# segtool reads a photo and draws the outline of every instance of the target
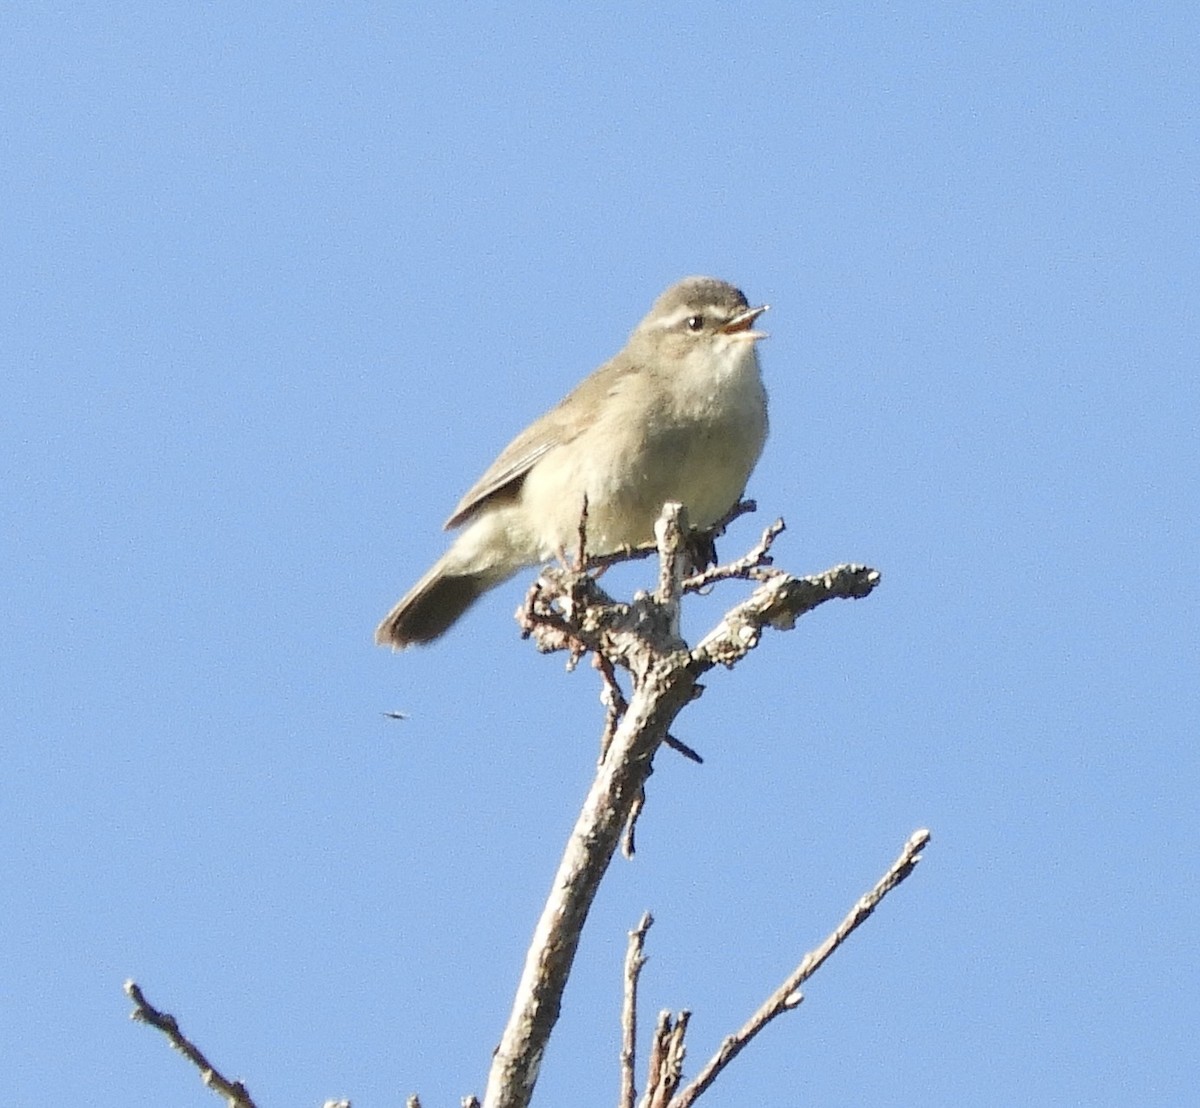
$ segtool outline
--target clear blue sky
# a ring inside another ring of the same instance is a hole
[[[314,1105],[334,1094],[383,1108],[418,1090],[429,1108],[480,1090],[554,862],[590,776],[600,719],[594,675],[536,655],[510,620],[526,581],[499,590],[437,647],[396,657],[371,646],[374,623],[442,548],[441,520],[508,438],[617,348],[663,286],[688,273],[714,273],[773,305],[763,354],[773,431],[749,490],[762,507],[723,547],[737,555],[776,514],[789,522],[777,558],[797,573],[852,559],[880,567],[885,584],[869,601],[827,607],[789,635],[772,635],[735,675],[717,673],[677,730],[708,763],[660,757],[634,864],[617,863],[596,907],[539,1089],[541,1105],[614,1103],[620,961],[627,929],[652,909],[643,1009],[692,1008],[691,1072],[877,877],[915,827],[934,829],[925,863],[704,1101],[705,1105],[1177,1105],[1194,1096],[1197,1065],[1198,709],[1200,21],[1195,4],[722,4],[608,5],[182,4],[8,4],[1,15],[0,508],[8,619],[3,641],[0,1066],[8,1103],[112,1106],[217,1103],[155,1034],[127,1023],[121,981],[132,975],[265,1105]],[[732,588],[688,614],[693,636],[741,594]]]

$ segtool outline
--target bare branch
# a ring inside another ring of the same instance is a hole
[[[686,1053],[684,1041],[691,1012],[683,1009],[673,1021],[669,1011],[660,1012],[652,1046],[646,1091],[639,1104],[639,1108],[666,1108],[681,1078],[683,1064]]]
[[[621,1085],[619,1108],[634,1108],[636,1093],[635,1085],[637,993],[639,977],[646,960],[643,953],[645,937],[653,922],[652,914],[645,912],[635,929],[629,933],[629,939],[624,967],[624,982],[622,1016],[622,1045],[620,1057]]]
[[[765,624],[789,628],[801,613],[834,596],[864,596],[873,589],[880,575],[863,567],[839,567],[819,577],[798,579],[780,573],[758,587],[748,600],[735,608],[693,652],[679,634],[679,606],[688,554],[685,542],[686,514],[680,505],[667,504],[656,528],[660,559],[659,586],[654,594],[638,593],[631,603],[618,603],[605,593],[592,574],[561,565],[544,569],[517,617],[524,634],[543,652],[567,650],[572,664],[589,651],[599,656],[607,718],[598,771],[569,840],[529,948],[510,1017],[493,1058],[483,1108],[525,1108],[531,1096],[587,915],[625,827],[628,849],[655,753],[668,738],[671,721],[702,690],[697,678],[716,664],[732,665],[755,644]],[[655,1080],[659,1092],[675,1064],[682,1064],[682,1038],[686,1015],[665,1031],[672,1036]],[[761,563],[776,530],[770,527],[744,562]],[[627,699],[616,684],[615,667],[628,671],[633,685]]]
[[[681,755],[686,759],[698,765],[704,763],[704,758],[693,748],[672,735],[668,734],[664,740],[664,744],[668,747]]]
[[[640,817],[645,805],[645,788],[644,783],[626,819],[621,839],[622,856],[631,861],[636,853],[636,832],[637,822]]]
[[[532,1094],[548,1039],[559,1014],[561,999],[588,912],[652,766],[652,759],[676,715],[694,697],[695,683],[685,646],[671,628],[678,626],[678,510],[664,511],[661,576],[671,601],[663,605],[646,596],[634,605],[590,604],[603,593],[588,575],[574,575],[565,581],[555,570],[544,573],[539,584],[552,586],[526,605],[523,624],[543,648],[541,615],[563,603],[572,626],[565,632],[558,619],[548,622],[553,650],[581,643],[630,670],[633,688],[572,832],[530,946],[508,1023],[495,1053],[484,1098],[485,1108],[525,1108]]]
[[[671,1013],[664,1009],[659,1014],[651,1041],[651,1045],[647,1068],[647,1086],[638,1108],[647,1108],[655,1093],[671,1024]]]
[[[626,547],[608,554],[588,556],[588,568],[601,570],[626,561],[641,560],[659,553],[657,543],[649,543],[635,547]],[[743,500],[735,504],[726,515],[719,520],[709,530],[694,533],[701,540],[699,545],[712,547],[716,540],[725,534],[729,525],[740,516],[757,511],[757,503],[753,500]]]
[[[714,540],[732,520],[756,507],[752,500],[739,503],[707,533],[689,533],[684,506],[667,503],[655,528],[659,565],[658,588],[652,593],[638,593],[630,603],[617,603],[598,585],[596,569],[652,550],[623,551],[586,561],[587,501],[583,502],[573,564],[560,549],[559,565],[545,567],[516,616],[523,632],[541,652],[567,651],[569,669],[590,651],[602,676],[606,720],[596,775],[565,850],[531,942],[506,1028],[494,1053],[482,1108],[527,1108],[591,905],[625,829],[627,850],[632,855],[633,833],[656,751],[665,744],[699,763],[700,756],[668,731],[678,713],[704,690],[697,679],[716,664],[731,667],[757,644],[764,626],[790,630],[799,616],[832,597],[866,597],[880,581],[878,572],[863,566],[843,565],[811,578],[794,578],[771,567],[770,548],[784,524],[776,520],[744,558],[684,577],[715,558]],[[680,1108],[691,1103],[767,1020],[800,1002],[799,986],[870,912],[887,890],[907,875],[929,833],[922,831],[905,868],[898,862],[889,884],[876,887],[825,945],[809,955],[794,977],[738,1034],[730,1038],[693,1084],[679,1094],[689,1013],[662,1013],[653,1039],[643,1108]],[[680,636],[679,608],[682,595],[732,577],[761,582],[749,598],[731,610],[692,651]],[[223,1077],[181,1032],[175,1018],[152,1007],[131,980],[124,989],[136,1006],[131,1017],[158,1028],[200,1071],[203,1081],[233,1108],[256,1108],[243,1084]],[[636,1043],[636,994],[645,934],[651,922],[648,914],[631,937],[622,1014],[621,1108],[633,1108]],[[633,687],[627,697],[616,680],[616,667],[627,670]],[[480,1101],[473,1095],[462,1099],[463,1108],[479,1108]],[[349,1101],[329,1101],[325,1108],[349,1108]],[[415,1093],[407,1100],[408,1108],[421,1108]]]
[[[757,502],[752,499],[744,499],[738,501],[723,517],[714,524],[709,533],[714,540],[723,536],[730,524],[743,515],[757,512]]]
[[[698,592],[718,581],[736,578],[763,580],[783,572],[771,569],[772,561],[769,552],[775,540],[786,528],[783,519],[779,518],[763,531],[759,543],[741,558],[722,566],[712,566],[686,580],[683,585],[686,592]]]
[[[137,983],[129,979],[124,986],[124,992],[133,1002],[135,1006],[130,1018],[156,1028],[166,1036],[171,1045],[181,1053],[199,1070],[203,1084],[225,1099],[229,1108],[256,1108],[245,1086],[239,1081],[230,1081],[215,1069],[203,1054],[182,1032],[175,1017],[157,1009],[148,1002]]]
[[[648,775],[654,754],[675,714],[691,699],[692,677],[677,658],[659,660],[642,676],[585,801],[552,885],[552,890],[534,933],[508,1025],[494,1055],[484,1102],[486,1108],[524,1108],[532,1092],[547,1041],[559,1013],[561,998],[590,906],[614,852],[632,806]]]
[[[616,677],[615,668],[610,660],[601,653],[596,653],[593,658],[593,666],[600,672],[602,680],[601,703],[605,707],[606,715],[605,725],[600,744],[600,762],[604,760],[616,729],[627,707],[627,703]]]
[[[882,579],[878,571],[862,565],[844,564],[813,576],[798,578],[782,573],[772,576],[755,590],[747,600],[728,611],[721,621],[692,651],[692,658],[701,673],[719,664],[730,667],[757,645],[763,629],[768,626],[790,631],[798,617],[828,600],[837,598],[860,599],[870,594]]]
[[[587,527],[589,512],[589,498],[584,492],[580,517],[577,532],[577,547],[575,557],[574,568],[579,571],[585,568],[587,561]]]
[[[801,986],[825,961],[873,912],[884,896],[910,875],[921,858],[920,852],[930,840],[930,832],[922,828],[911,835],[898,858],[874,887],[858,901],[838,926],[818,947],[806,954],[800,964],[738,1031],[724,1040],[716,1054],[709,1060],[694,1080],[670,1101],[669,1108],[688,1108],[713,1082],[720,1073],[768,1023],[782,1013],[798,1006],[802,1000]]]
[[[601,702],[606,711],[605,729],[602,735],[600,760],[603,760],[613,733],[627,705],[623,694],[616,679],[615,670],[611,662],[601,654],[595,654],[593,660],[593,665],[601,674],[602,679]],[[664,740],[664,744],[687,759],[697,764],[703,764],[704,760],[698,751],[669,733]]]
[[[682,594],[683,568],[683,554],[685,538],[688,533],[688,517],[686,508],[681,504],[668,501],[655,525],[655,533],[660,555],[660,572],[656,599],[673,617],[670,626],[672,635],[678,638],[678,601]]]

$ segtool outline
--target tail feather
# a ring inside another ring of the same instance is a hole
[[[491,573],[455,574],[448,571],[438,562],[395,606],[380,623],[375,632],[375,642],[379,645],[389,645],[397,651],[413,645],[428,643],[445,633],[481,595],[502,580]]]

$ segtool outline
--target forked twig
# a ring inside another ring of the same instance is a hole
[[[782,574],[782,571],[772,569],[772,559],[769,552],[776,538],[784,531],[786,526],[782,518],[778,518],[764,530],[758,544],[742,557],[724,565],[714,565],[686,579],[682,585],[686,593],[697,592],[718,581],[737,578],[765,581],[771,575]]]
[[[671,1098],[681,1079],[683,1063],[686,1055],[684,1041],[691,1013],[684,1009],[673,1019],[669,1011],[660,1012],[653,1039],[646,1090],[639,1104],[639,1108],[667,1108]]]
[[[592,555],[588,557],[588,567],[592,569],[604,569],[621,562],[641,560],[656,555],[658,551],[657,543],[646,543],[641,545],[625,547],[608,554]],[[707,530],[695,533],[703,536],[711,543],[725,534],[730,524],[741,516],[757,511],[757,502],[751,499],[740,501],[732,507],[728,513]]]
[[[660,559],[659,588],[652,594],[640,593],[630,602],[616,602],[601,589],[593,574],[546,568],[517,616],[522,630],[542,652],[565,650],[574,660],[589,651],[606,659],[598,668],[608,681],[618,667],[630,675],[632,686],[627,698],[611,683],[604,693],[608,713],[601,759],[537,923],[507,1024],[492,1058],[483,1108],[524,1108],[529,1103],[591,904],[625,830],[632,829],[657,749],[667,741],[672,721],[702,691],[698,678],[716,665],[732,666],[757,644],[765,627],[789,628],[800,615],[832,598],[866,597],[879,583],[879,573],[864,566],[839,566],[808,579],[771,574],[690,651],[678,632],[687,515],[682,504],[667,503],[655,529]],[[646,1104],[665,1105],[678,1087],[686,1016],[668,1021],[656,1046],[658,1067],[652,1066],[654,1094]],[[759,547],[772,540],[770,528]]]

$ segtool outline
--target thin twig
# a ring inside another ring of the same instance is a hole
[[[647,543],[637,546],[627,546],[607,554],[588,556],[588,568],[603,570],[613,565],[628,561],[642,560],[657,554],[659,549],[656,543]],[[742,500],[733,506],[728,513],[707,530],[693,533],[702,536],[712,542],[724,535],[729,525],[742,515],[755,512],[758,504],[753,500]]]
[[[724,535],[729,525],[743,515],[757,512],[757,502],[752,499],[743,499],[734,504],[728,512],[712,526],[709,532],[714,540]]]
[[[582,500],[581,513],[577,533],[577,547],[573,569],[578,572],[582,572],[585,568],[587,563],[587,529],[589,510],[589,501],[586,492]]]
[[[921,857],[920,852],[930,840],[930,832],[922,828],[911,835],[898,858],[870,892],[861,898],[837,927],[818,947],[806,954],[800,964],[738,1031],[724,1040],[719,1049],[689,1084],[670,1101],[669,1108],[688,1108],[712,1083],[733,1058],[772,1020],[782,1013],[798,1006],[804,998],[799,988],[825,961],[873,912],[884,896],[911,874]]]
[[[690,746],[668,733],[664,740],[664,745],[675,751],[688,760],[698,764],[704,764],[704,759],[700,753]]]
[[[240,1081],[231,1081],[216,1070],[203,1054],[182,1032],[175,1017],[157,1009],[147,1001],[139,986],[132,979],[124,983],[124,992],[133,1002],[135,1006],[130,1018],[156,1028],[165,1035],[172,1046],[185,1056],[199,1071],[204,1084],[226,1100],[229,1108],[256,1108],[246,1088]]]
[[[628,860],[632,860],[636,853],[636,831],[637,823],[644,809],[646,797],[644,784],[643,783],[631,808],[622,833],[621,848],[623,857]]]
[[[635,1083],[637,996],[639,977],[646,960],[643,953],[646,934],[653,923],[653,917],[646,911],[634,930],[629,932],[629,938],[624,966],[624,984],[622,1014],[622,1045],[620,1057],[621,1085],[619,1108],[634,1108],[636,1093]]]
[[[616,678],[615,668],[611,660],[601,653],[596,653],[593,657],[593,667],[599,671],[602,677],[601,703],[606,708],[606,721],[601,740],[600,762],[605,756],[610,742],[627,704]],[[703,764],[704,760],[698,751],[669,733],[664,740],[664,744],[687,759],[697,764]]]
[[[654,1035],[646,1089],[638,1108],[667,1108],[671,1098],[680,1081],[686,1053],[684,1042],[691,1013],[683,1009],[673,1020],[669,1011],[660,1012]]]
[[[712,566],[686,579],[682,585],[686,593],[697,592],[720,580],[742,578],[762,580],[771,575],[783,573],[770,569],[772,562],[769,552],[774,541],[785,529],[783,518],[778,518],[764,530],[758,544],[742,557],[728,564]]]
[[[647,1068],[647,1086],[639,1104],[639,1108],[648,1108],[658,1086],[658,1076],[660,1072],[671,1026],[671,1012],[666,1010],[660,1010],[652,1036]]]
[[[593,666],[600,672],[602,680],[601,701],[606,711],[606,719],[601,739],[599,760],[602,762],[606,756],[614,734],[627,707],[627,702],[618,682],[612,661],[600,652],[593,655]]]

